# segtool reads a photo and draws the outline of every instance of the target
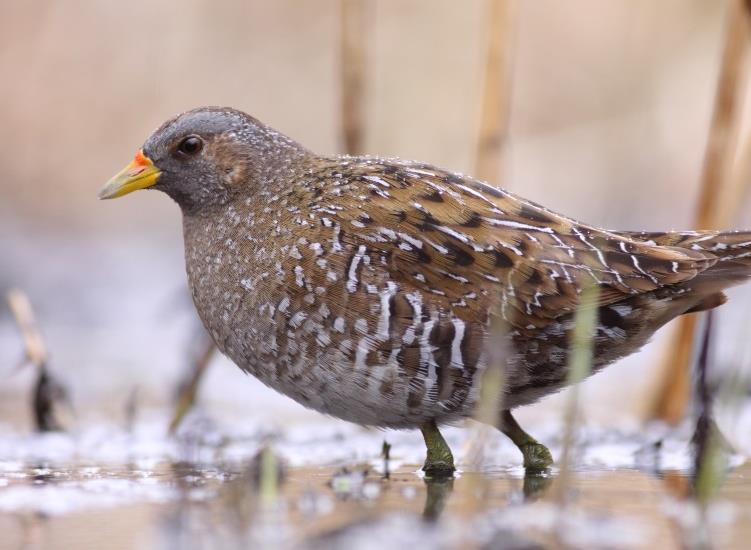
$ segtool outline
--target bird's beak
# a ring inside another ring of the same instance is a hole
[[[151,159],[144,155],[141,149],[136,154],[134,159],[124,169],[109,180],[101,190],[98,195],[100,199],[110,199],[119,197],[135,191],[153,186],[157,181],[161,172],[153,163]]]

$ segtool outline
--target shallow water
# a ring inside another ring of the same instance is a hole
[[[579,434],[574,474],[564,490],[558,472],[525,477],[517,451],[502,439],[477,428],[447,430],[447,439],[455,450],[461,470],[454,480],[426,480],[418,470],[424,452],[418,435],[408,432],[382,432],[323,422],[272,433],[259,426],[223,425],[194,414],[176,438],[165,437],[166,413],[145,414],[130,432],[109,424],[94,424],[73,434],[26,435],[0,425],[0,548],[46,547],[169,548],[252,547],[357,548],[528,548],[545,547],[610,548],[678,548],[691,546],[702,536],[718,548],[742,548],[751,535],[751,466],[735,456],[720,491],[702,516],[698,507],[685,497],[690,483],[687,472],[690,461],[687,433],[678,432],[667,438],[658,429],[631,433],[587,429]],[[379,455],[384,437],[392,444],[388,463]],[[543,437],[558,456],[557,441],[553,429]]]

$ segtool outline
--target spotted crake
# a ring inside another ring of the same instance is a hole
[[[434,475],[453,472],[453,457],[436,426],[472,415],[488,350],[504,349],[505,382],[499,426],[520,447],[528,468],[545,468],[553,461],[548,450],[520,428],[509,411],[564,387],[569,337],[582,288],[599,286],[599,312],[594,343],[594,371],[639,349],[659,327],[680,314],[710,309],[724,302],[723,289],[751,275],[751,232],[693,232],[641,233],[604,230],[575,221],[486,183],[425,164],[372,157],[321,157],[242,112],[226,108],[201,108],[178,115],[157,129],[146,141],[133,162],[107,184],[100,196],[107,199],[145,188],[162,190],[174,199],[182,210],[187,273],[197,311],[218,347],[242,369],[309,408],[364,425],[422,429],[429,450],[425,470]],[[490,325],[506,327],[503,333],[489,330]]]

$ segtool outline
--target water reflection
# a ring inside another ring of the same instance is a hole
[[[452,494],[454,486],[454,478],[429,478],[425,477],[424,481],[426,488],[425,503],[422,516],[426,521],[433,522],[437,521],[444,510],[448,499]]]
[[[558,480],[556,474],[516,474],[516,470],[492,472],[464,472],[455,478],[439,479],[420,478],[415,472],[418,466],[394,468],[388,480],[368,466],[285,468],[275,455],[271,461],[265,451],[241,463],[176,461],[145,469],[39,466],[24,469],[24,475],[0,490],[25,488],[15,498],[28,509],[0,516],[0,527],[8,536],[8,548],[54,539],[64,546],[81,536],[82,525],[93,526],[87,518],[96,513],[95,532],[111,532],[120,537],[138,536],[156,548],[237,547],[276,547],[353,548],[363,541],[381,540],[398,547],[460,547],[469,540],[477,547],[521,538],[531,547],[544,546],[552,540],[581,547],[612,540],[611,547],[657,545],[674,546],[679,532],[691,534],[691,528],[677,526],[693,513],[690,500],[671,499],[672,481],[686,482],[686,474],[665,473],[657,476],[635,470],[574,471],[571,480],[571,499],[563,515],[551,490]],[[735,515],[725,515],[724,523],[711,529],[732,543],[751,535],[745,522],[747,505],[751,500],[750,465],[729,473],[727,502],[737,502]],[[48,512],[41,501],[66,501],[66,510]]]

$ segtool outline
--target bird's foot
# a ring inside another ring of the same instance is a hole
[[[519,448],[523,455],[524,465],[525,469],[530,472],[542,472],[549,469],[554,463],[551,453],[546,446],[538,442],[534,441],[523,444]]]
[[[423,469],[427,477],[434,478],[442,478],[451,477],[455,471],[453,456],[449,447],[440,433],[435,422],[431,421],[422,426],[421,429],[427,448],[427,457]]]
[[[451,457],[447,460],[437,459],[433,459],[429,456],[426,460],[422,469],[427,477],[432,478],[447,478],[452,477],[455,471],[455,466]]]

